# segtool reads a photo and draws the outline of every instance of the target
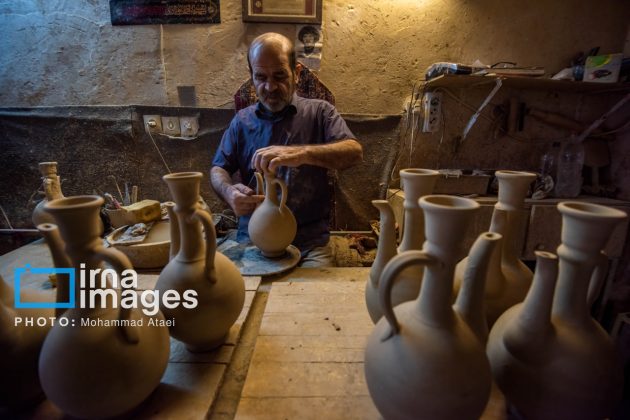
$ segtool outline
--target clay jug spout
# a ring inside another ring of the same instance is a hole
[[[366,305],[371,318],[375,324],[382,315],[382,311],[378,299],[379,280],[382,272],[385,266],[397,253],[397,248],[395,226],[395,218],[392,208],[387,200],[372,200],[372,204],[379,210],[380,216],[380,230],[376,255],[369,273],[368,281],[365,291]]]
[[[61,238],[57,225],[49,223],[37,224],[37,228],[44,238],[50,250],[53,261],[56,268],[69,268],[73,267],[72,262],[64,250],[65,244]],[[68,274],[55,274],[57,291],[56,296],[57,303],[69,301],[70,292]],[[55,312],[55,316],[61,316],[66,309],[56,307]]]
[[[264,181],[262,174],[259,172],[254,172],[254,173],[256,180],[256,194],[259,195],[263,195],[265,194]]]
[[[481,343],[486,343],[488,336],[488,328],[485,315],[484,300],[485,284],[490,260],[495,249],[502,239],[501,234],[490,232],[485,232],[480,235],[472,246],[468,256],[467,266],[464,273],[462,285],[454,305],[454,309],[468,325],[475,334]]]
[[[551,320],[551,313],[558,272],[558,257],[550,252],[536,251],[536,268],[532,285],[522,305],[520,316],[515,320],[515,324],[505,332],[504,343],[507,350],[517,359],[533,362],[543,354],[550,341],[550,335],[553,331]]]
[[[72,263],[70,259],[64,251],[65,244],[61,238],[57,225],[49,223],[45,223],[37,226],[37,228],[43,236],[51,252],[53,262],[56,268],[65,268],[72,267]]]
[[[377,253],[374,262],[370,271],[370,281],[374,287],[378,287],[378,279],[384,267],[391,258],[397,254],[397,248],[395,226],[395,217],[391,206],[387,200],[372,200],[372,205],[379,210],[380,216],[380,229]]]

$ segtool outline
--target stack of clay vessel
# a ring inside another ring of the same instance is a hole
[[[382,309],[378,303],[378,296],[379,280],[384,266],[396,254],[411,250],[421,250],[424,242],[425,222],[423,212],[418,203],[420,198],[432,193],[438,178],[439,172],[427,169],[409,168],[400,171],[401,185],[404,192],[403,206],[404,210],[402,239],[400,245],[396,248],[395,222],[393,213],[388,202],[383,200],[376,200],[372,202],[379,210],[381,221],[379,242],[374,262],[370,271],[366,287],[366,305],[372,321],[376,323],[383,315]],[[416,298],[420,289],[422,279],[423,267],[418,265],[408,267],[399,274],[392,291],[392,302],[394,306]]]
[[[265,173],[264,178],[259,172],[255,172],[257,183],[257,194],[266,196],[264,200],[255,210],[251,216],[248,226],[249,237],[254,245],[259,248],[263,256],[271,258],[285,256],[286,249],[295,238],[297,231],[297,222],[291,210],[286,206],[287,196],[287,188],[285,182],[270,173]],[[278,188],[280,188],[280,198],[278,198]]]
[[[495,173],[499,183],[498,200],[494,207],[489,231],[500,234],[503,238],[500,245],[496,249],[491,259],[486,282],[484,303],[489,329],[497,319],[507,309],[523,300],[532,281],[533,273],[519,258],[520,252],[517,245],[522,243],[523,238],[519,237],[523,219],[526,215],[524,203],[530,185],[536,178],[535,173],[502,170]],[[456,294],[460,286],[469,260],[465,258],[457,264],[455,274],[454,293]]]
[[[426,240],[422,251],[405,251],[392,258],[383,270],[379,286],[379,296],[384,315],[377,323],[368,341],[365,353],[365,374],[370,395],[380,413],[388,419],[478,419],[487,404],[491,387],[490,367],[477,325],[483,324],[483,313],[472,314],[481,306],[486,267],[492,251],[501,235],[493,233],[483,233],[470,250],[471,269],[467,273],[461,298],[452,306],[451,297],[455,265],[465,253],[460,240],[480,206],[471,199],[441,195],[428,195],[419,200],[426,222]],[[424,266],[422,285],[418,296],[414,300],[394,306],[390,295],[397,277],[406,268],[419,264]]]
[[[223,344],[231,327],[235,322],[243,309],[245,293],[244,281],[237,267],[226,257],[217,251],[216,234],[210,212],[200,209],[198,200],[200,183],[203,174],[196,172],[183,172],[165,175],[163,179],[167,184],[174,202],[166,203],[171,229],[171,258],[160,274],[155,288],[163,293],[169,290],[176,290],[182,295],[188,291],[195,291],[198,304],[195,308],[160,306],[166,317],[175,321],[169,332],[173,337],[185,343],[189,350],[195,352],[209,351]]]
[[[58,319],[44,341],[39,361],[39,373],[42,387],[49,400],[66,414],[80,418],[106,418],[125,414],[145,400],[158,385],[167,365],[169,354],[169,338],[163,315],[159,311],[153,316],[146,315],[143,308],[123,306],[118,302],[121,291],[113,290],[108,280],[104,285],[97,274],[95,285],[82,284],[81,277],[89,279],[92,273],[97,273],[105,268],[103,262],[108,262],[120,279],[132,271],[131,263],[124,255],[112,248],[104,248],[100,233],[99,212],[104,200],[97,196],[75,196],[51,201],[44,208],[53,215],[56,225],[44,224],[37,226],[45,238],[58,268],[74,268],[74,301],[65,296],[58,301],[67,300],[69,308],[63,313],[64,323]],[[96,299],[82,298],[83,294],[89,296],[93,291]],[[56,235],[57,224],[62,237]],[[58,288],[59,293],[66,293],[63,288]]]
[[[43,223],[54,223],[53,217],[45,211],[44,207],[47,202],[64,197],[61,190],[60,178],[57,174],[57,162],[39,162],[39,169],[42,176],[42,187],[45,193],[45,198],[37,204],[32,214],[33,225],[36,226]]]
[[[518,415],[528,419],[603,419],[612,416],[617,402],[621,399],[623,369],[619,366],[614,344],[608,334],[590,315],[587,296],[591,274],[600,261],[601,253],[617,224],[628,216],[620,210],[589,203],[563,202],[557,205],[562,217],[561,245],[557,249],[557,256],[546,252],[537,252],[537,265],[533,283],[523,303],[514,306],[504,313],[496,322],[490,333],[487,349],[495,381]]]

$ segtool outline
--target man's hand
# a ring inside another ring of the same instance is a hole
[[[313,145],[293,145],[285,146],[277,145],[265,147],[256,151],[252,159],[252,167],[257,170],[264,173],[271,173],[275,174],[279,166],[294,167],[298,167],[302,165],[312,165],[335,170],[341,170],[352,166],[362,162],[362,147],[355,139],[346,139],[330,143]]]
[[[275,145],[258,149],[253,156],[252,161],[252,167],[256,170],[263,173],[271,173],[276,174],[277,170],[279,166],[296,167],[307,163],[308,150],[308,146],[281,146]]]
[[[235,213],[237,217],[250,214],[255,210],[256,206],[264,200],[264,195],[255,195],[255,191],[244,185],[239,183],[231,186],[227,199],[228,203]]]

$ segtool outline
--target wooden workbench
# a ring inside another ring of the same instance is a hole
[[[228,343],[216,352],[199,355],[189,354],[179,342],[172,340],[170,361],[162,382],[148,400],[132,413],[132,418],[213,419],[306,419],[310,418],[343,419],[380,419],[369,395],[363,371],[363,355],[367,338],[373,327],[365,306],[364,289],[370,268],[337,268],[317,269],[297,268],[281,276],[265,279],[261,284],[259,278],[246,278],[247,296],[246,307],[230,335]],[[0,257],[0,274],[11,280],[13,268],[29,263],[34,266],[45,263],[47,254],[44,244],[32,244]],[[483,419],[505,419],[505,407],[500,393],[494,389]],[[60,418],[64,416],[51,403],[45,402],[25,413],[24,418]],[[141,288],[153,287],[158,274],[141,274]],[[250,340],[241,338],[241,329],[249,330]],[[34,286],[32,279],[26,282]]]

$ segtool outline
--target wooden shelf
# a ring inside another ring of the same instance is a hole
[[[466,88],[491,87],[499,77],[503,80],[503,86],[512,88],[547,91],[559,91],[573,93],[590,93],[623,92],[630,91],[630,83],[600,83],[578,82],[551,79],[542,77],[525,77],[486,75],[482,76],[468,75],[451,75],[447,74],[436,77],[426,82],[426,89],[447,88]]]

